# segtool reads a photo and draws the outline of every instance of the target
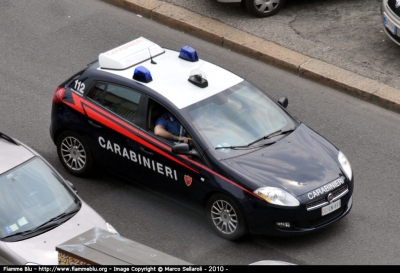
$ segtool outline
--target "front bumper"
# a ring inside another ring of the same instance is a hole
[[[327,214],[322,217],[322,207],[326,206],[326,204],[310,210],[310,204],[313,203],[304,199],[299,201],[301,201],[301,205],[297,207],[272,207],[267,202],[259,200],[253,200],[252,211],[246,213],[246,217],[247,223],[250,233],[261,235],[278,236],[282,237],[302,235],[317,231],[325,228],[345,217],[350,211],[352,207],[353,201],[352,197],[353,193],[354,177],[352,181],[344,186],[348,190],[344,195],[340,195],[340,199],[341,204],[340,208]],[[282,223],[289,223],[287,227],[277,225],[277,222]],[[321,196],[321,200],[326,198],[326,196]]]

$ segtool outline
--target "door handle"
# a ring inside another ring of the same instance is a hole
[[[97,124],[90,120],[88,120],[88,123],[94,127],[96,128],[100,128],[98,129],[102,128],[102,126]]]
[[[154,155],[154,153],[145,149],[144,147],[139,147],[139,149],[145,153],[150,155]]]
[[[137,148],[137,146],[136,142],[135,142],[130,139],[126,139],[126,143],[131,147],[135,149]]]

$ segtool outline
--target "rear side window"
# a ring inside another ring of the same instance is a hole
[[[93,89],[89,92],[88,97],[95,101],[110,111],[130,122],[135,123],[135,119],[141,94],[131,89],[117,85],[102,83],[97,83]]]

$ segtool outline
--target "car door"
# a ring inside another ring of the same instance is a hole
[[[125,171],[134,167],[136,158],[137,146],[137,127],[135,127],[137,110],[142,94],[132,89],[117,84],[106,82],[96,82],[91,90],[88,92],[84,107],[88,124],[91,128],[92,136],[92,144],[97,156],[96,161],[110,170],[120,175]]]
[[[143,100],[145,109],[144,113],[146,122],[138,133],[138,160],[141,168],[141,172],[146,175],[146,185],[151,187],[155,190],[176,200],[182,202],[191,207],[198,208],[209,189],[203,169],[203,164],[200,156],[195,159],[185,155],[179,155],[172,152],[173,142],[156,136],[154,133],[155,120],[167,110],[159,104],[150,99],[148,100]]]

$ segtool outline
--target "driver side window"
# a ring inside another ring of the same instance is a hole
[[[191,149],[195,149],[197,151],[200,151],[200,149],[192,139],[191,135],[187,131],[185,127],[181,126],[177,126],[177,122],[180,125],[180,124],[176,117],[172,114],[165,108],[153,100],[149,100],[147,115],[146,130],[151,133],[155,135],[160,139],[169,145],[174,146],[179,141],[170,139],[163,137],[156,133],[157,130],[156,125],[161,126],[165,129],[171,129],[172,134],[185,136],[188,140],[187,142]],[[205,164],[204,160],[202,156],[191,156],[192,159],[202,164]],[[174,129],[168,128],[168,125],[176,126]],[[180,142],[185,142],[184,140]],[[198,152],[196,154],[200,155]]]

